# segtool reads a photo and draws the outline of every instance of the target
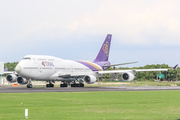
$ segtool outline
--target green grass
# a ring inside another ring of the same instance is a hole
[[[121,84],[126,84],[126,86],[129,86],[127,87],[132,86],[180,86],[180,83],[178,82],[162,82],[164,81],[158,82],[153,82],[145,81],[141,81],[135,82],[137,81],[130,81],[132,82],[102,82],[98,84],[99,83],[95,84],[86,84],[85,87],[96,87],[111,86],[123,86]],[[122,83],[120,84],[118,83]]]
[[[180,119],[180,91],[122,91],[118,92],[72,92],[50,93],[0,93],[0,120],[21,120],[25,119],[24,114],[26,107],[29,111],[29,119],[34,120],[104,120],[102,119],[109,120],[125,120],[126,117],[129,120],[144,120],[148,117],[148,120],[163,120],[167,117],[169,118],[166,120],[173,120]],[[23,105],[20,103],[23,102]]]
[[[135,82],[137,81],[128,82],[131,83],[126,85],[127,86],[169,86],[174,85],[178,86],[179,83],[175,82],[162,82],[164,81],[158,82],[153,82],[145,81],[141,81]]]

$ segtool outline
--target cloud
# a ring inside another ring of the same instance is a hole
[[[59,39],[63,37],[68,38],[67,36],[73,36],[78,39],[80,35],[83,38],[90,35],[99,36],[103,36],[108,33],[112,33],[116,40],[123,44],[140,45],[169,45],[173,46],[176,45],[180,45],[180,17],[179,12],[180,2],[176,0],[172,1],[166,0],[135,0],[109,0],[91,1],[91,2],[84,0],[73,1],[73,0],[66,1],[62,1],[54,0],[50,2],[45,0],[46,1],[39,0],[35,2],[29,0],[25,1],[20,0],[16,1],[6,2],[1,2],[0,7],[0,39],[9,42],[21,42],[26,40],[28,41],[32,38],[39,41],[46,40],[55,40]],[[71,41],[69,38],[67,41]]]
[[[168,46],[168,49],[172,49],[180,45],[180,7],[180,0],[124,0],[72,0],[38,0],[34,1],[30,0],[9,0],[7,1],[0,1],[0,41],[2,45],[1,48],[1,56],[11,56],[13,60],[12,53],[17,60],[17,52],[19,57],[20,56],[28,54],[49,54],[62,56],[66,58],[75,50],[79,51],[78,56],[82,56],[89,51],[89,54],[95,55],[107,33],[113,34],[113,41],[116,45],[112,44],[117,51],[123,47],[122,54],[130,54],[133,49],[134,58],[143,59],[136,55],[137,51],[141,55],[150,52],[152,45],[159,48],[163,46]],[[143,49],[150,48],[143,54],[143,50],[138,51],[137,50],[141,46]],[[167,49],[163,49],[164,53],[163,54],[169,53]],[[77,55],[73,54],[71,57],[75,58]],[[69,51],[69,54],[61,51]],[[130,52],[126,51],[130,48]],[[122,59],[114,57],[118,60]],[[91,56],[84,56],[85,58]],[[156,53],[155,50],[152,54]],[[93,44],[93,49],[91,44]],[[58,50],[58,52],[53,52]],[[152,57],[149,61],[153,59]]]
[[[79,25],[75,28],[78,29],[85,34],[86,33],[95,34],[99,34],[103,35],[106,33],[112,33],[120,42],[124,44],[147,45],[157,45],[155,44],[164,45],[180,45],[180,40],[179,42],[180,36],[180,16],[178,13],[180,12],[179,8],[180,6],[179,1],[170,1],[164,0],[166,1],[158,0],[154,1],[140,0],[135,1],[131,0],[126,1],[122,0],[121,1],[117,0],[107,0],[102,2],[98,9],[94,13],[90,14],[85,14],[82,20],[78,21]]]

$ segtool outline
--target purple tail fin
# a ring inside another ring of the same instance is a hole
[[[4,72],[8,71],[8,68],[5,68]]]
[[[175,69],[176,69],[178,65],[177,63],[177,65],[172,68]]]
[[[97,62],[98,61],[108,61],[109,54],[110,50],[111,40],[112,35],[110,34],[108,34],[99,52],[95,60],[93,60]]]

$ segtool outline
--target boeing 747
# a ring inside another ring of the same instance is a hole
[[[19,84],[27,84],[27,88],[32,88],[32,85],[31,80],[46,81],[47,81],[46,87],[54,87],[54,82],[57,81],[62,81],[63,84],[60,84],[60,87],[66,87],[71,84],[71,87],[84,87],[84,81],[88,84],[92,84],[96,82],[98,77],[101,75],[106,74],[122,74],[122,79],[125,81],[131,81],[135,78],[135,74],[138,72],[145,71],[168,71],[168,69],[146,69],[124,70],[107,70],[108,68],[113,67],[118,65],[122,65],[123,64],[118,64],[110,65],[112,64],[108,61],[111,42],[112,35],[108,34],[96,58],[92,61],[80,60],[76,61],[70,60],[66,60],[56,57],[51,56],[35,55],[30,55],[24,56],[24,57],[18,64],[15,68],[15,72],[6,76],[7,81],[11,83],[17,82]],[[126,64],[131,64],[129,63],[123,63]]]

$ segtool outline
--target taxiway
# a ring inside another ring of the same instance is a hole
[[[23,87],[0,87],[0,93],[27,93],[44,92],[81,92],[98,91],[149,91],[166,90],[180,90],[180,87],[176,86],[177,87],[173,86],[174,87],[168,86],[163,86],[165,87],[159,86],[148,86],[144,87],[83,87],[85,88],[77,87],[73,88],[69,87],[65,88],[56,87],[52,88],[40,87],[29,88]]]

